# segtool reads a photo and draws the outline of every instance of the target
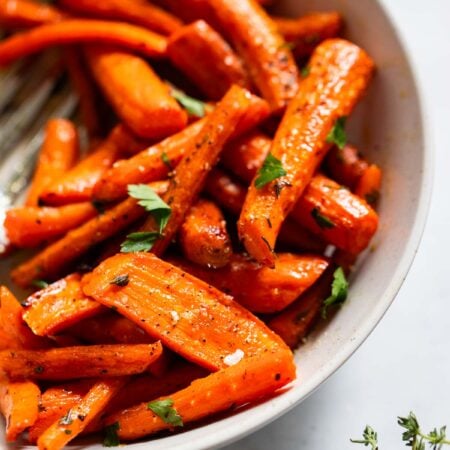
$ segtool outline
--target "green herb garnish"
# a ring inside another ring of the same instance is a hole
[[[120,444],[120,443],[117,431],[121,428],[119,422],[116,422],[112,424],[105,427],[104,431],[105,435],[103,443],[103,446],[108,447],[112,447],[121,445]]]
[[[280,160],[279,160],[270,153],[269,153],[266,158],[261,168],[259,169],[257,179],[256,177],[255,184],[256,188],[260,189],[272,181],[281,177],[287,175],[287,173],[284,169]]]
[[[166,166],[169,170],[170,171],[174,170],[173,169],[171,162],[166,152],[164,150],[161,155],[161,159],[162,161]]]
[[[310,67],[306,65],[307,66],[302,67],[300,71],[302,77],[305,78],[310,74]]]
[[[124,253],[143,252],[150,251],[155,243],[161,236],[161,234],[157,232],[136,232],[128,235],[126,241],[121,244],[121,252]]]
[[[337,119],[333,127],[327,137],[325,142],[334,144],[340,149],[344,148],[347,142],[347,137],[345,129],[346,119],[348,119],[344,116]]]
[[[347,298],[348,294],[348,287],[349,285],[342,267],[338,267],[335,271],[333,275],[334,278],[332,284],[331,294],[328,298],[324,300],[321,312],[323,318],[326,318],[328,309],[331,306],[338,305],[344,303]]]
[[[189,96],[182,91],[178,89],[171,87],[171,94],[178,102],[187,112],[191,116],[200,118],[205,116],[206,108],[205,103],[199,100]]]
[[[33,284],[31,285],[40,289],[44,289],[48,287],[49,285],[50,284],[43,280],[33,280],[31,284]]]
[[[148,403],[147,408],[159,417],[166,423],[175,426],[183,426],[182,417],[178,413],[173,407],[174,403],[171,398],[163,400],[155,401]]]
[[[362,444],[366,446],[370,446],[372,450],[378,450],[378,438],[377,434],[371,427],[367,425],[363,432],[363,439],[359,440],[355,439],[351,439],[349,440],[353,443]]]
[[[313,217],[320,228],[334,228],[335,226],[334,222],[330,219],[322,214],[318,208],[314,208],[311,212],[312,217]]]

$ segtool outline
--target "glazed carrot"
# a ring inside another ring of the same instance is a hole
[[[9,378],[26,378],[42,380],[68,380],[82,378],[89,378],[106,375],[113,377],[122,376],[140,373],[146,370],[148,366],[158,359],[162,351],[162,345],[158,342],[154,344],[128,345],[106,345],[58,348],[47,350],[16,350],[0,351],[0,369],[4,371]]]
[[[211,370],[217,370],[226,366],[227,356],[241,349],[247,357],[280,348],[280,341],[266,329],[265,325],[226,295],[203,282],[149,253],[130,253],[117,255],[105,261],[83,279],[83,290],[88,295],[106,306],[115,307],[118,312],[141,326],[148,334],[162,341],[164,345],[189,360]],[[128,274],[129,283],[123,287],[111,285],[111,280],[121,274]]]
[[[108,171],[104,174],[95,187],[94,196],[97,200],[106,201],[116,200],[126,196],[128,184],[146,183],[151,181],[165,178],[171,170],[177,166],[189,148],[197,142],[198,135],[206,122],[206,117],[190,125],[179,133],[166,139],[160,143],[150,147],[127,160],[119,161]],[[269,112],[267,103],[256,96],[250,96],[250,106],[234,131],[233,137],[239,136],[254,127],[268,117]],[[163,159],[164,154],[167,158],[168,164]]]
[[[355,194],[364,199],[371,205],[375,205],[376,204],[380,194],[382,175],[381,169],[375,164],[371,164],[363,173],[357,184],[355,188]]]
[[[207,176],[211,168],[215,166],[218,161],[220,153],[232,134],[237,125],[251,105],[249,92],[237,86],[233,86],[207,118],[205,123],[196,140],[186,149],[186,153],[175,170],[173,176],[170,180],[168,191],[162,197],[171,208],[171,214],[163,234],[155,243],[151,251],[157,255],[162,254],[170,243],[183,222],[188,211],[202,189]],[[142,227],[142,231],[154,231],[155,223],[151,216]]]
[[[273,18],[280,33],[288,43],[292,43],[294,55],[299,58],[309,56],[317,45],[324,40],[338,36],[343,26],[342,16],[337,12],[313,12],[297,18],[293,19],[277,17]]]
[[[94,2],[90,0],[61,0],[59,3],[64,7],[76,13],[94,17],[110,19],[133,23],[168,36],[182,26],[181,21],[173,15],[144,0],[102,0]]]
[[[227,265],[232,254],[231,240],[226,227],[226,223],[223,215],[219,208],[212,202],[208,200],[200,199],[191,208],[187,214],[183,223],[180,229],[179,238],[181,247],[186,258],[195,263],[208,267],[218,268]]]
[[[119,22],[83,19],[70,19],[55,23],[42,25],[25,32],[16,34],[0,42],[0,65],[6,65],[20,58],[42,51],[51,46],[72,44],[77,43],[92,42],[116,45],[126,48],[131,51],[135,51],[148,57],[161,57],[165,55],[167,42],[163,36],[137,26]]]
[[[244,360],[233,366],[195,381],[188,387],[171,395],[170,398],[173,402],[173,407],[177,412],[184,424],[195,421],[218,412],[225,410],[272,395],[280,388],[295,379],[295,367],[293,363],[292,354],[287,350],[279,350],[274,352],[270,351],[264,354],[257,355]],[[118,436],[125,441],[132,440],[172,427],[150,410],[147,403],[139,405],[114,414],[107,418],[107,424],[119,423]]]
[[[30,248],[38,246],[62,235],[72,229],[77,227],[98,214],[97,210],[92,203],[82,203],[58,207],[33,207],[29,206],[17,207],[12,208],[7,211],[4,226],[10,243],[15,246],[21,248]]]
[[[6,420],[6,441],[11,442],[16,441],[20,434],[35,423],[38,417],[40,393],[39,387],[31,381],[9,381],[4,379],[0,381],[0,410]]]
[[[73,123],[65,119],[50,119],[46,125],[44,143],[40,152],[35,173],[32,179],[26,202],[26,206],[37,206],[39,197],[45,188],[55,180],[66,173],[75,163],[78,157],[78,140],[77,131]]]
[[[145,214],[145,210],[132,198],[127,199],[77,228],[68,232],[63,238],[51,244],[32,258],[15,268],[11,274],[13,281],[20,286],[27,287],[36,279],[43,279],[47,281],[52,281],[69,269],[71,264],[94,245],[102,242],[128,227]],[[163,182],[149,184],[159,195],[166,190],[167,184]]]
[[[226,41],[212,28],[205,22],[200,20],[182,28],[170,36],[167,49],[168,56],[173,64],[190,78],[207,97],[213,100],[219,100],[233,84],[248,88],[249,84],[248,78],[242,63]]]
[[[0,4],[0,25],[5,28],[9,29],[14,28],[26,28],[44,24],[61,20],[63,18],[63,14],[54,7],[50,5],[28,0],[3,0]]]
[[[124,378],[115,379],[106,378],[98,380],[85,396],[81,400],[78,404],[71,409],[67,414],[56,421],[40,436],[37,443],[39,450],[59,450],[81,433],[87,427],[115,396],[125,384],[128,379]]]
[[[23,315],[23,319],[34,333],[39,336],[50,336],[58,333],[83,319],[100,313],[104,310],[103,306],[85,296],[82,291],[80,285],[80,274],[72,274],[33,294],[27,298]]]
[[[171,96],[169,88],[142,58],[116,49],[102,46],[85,46],[85,53],[92,73],[116,113],[135,134],[141,137],[155,140],[164,138],[183,129],[187,123],[187,115],[175,99]]]
[[[330,146],[327,139],[337,120],[349,114],[366,89],[373,71],[373,62],[363,50],[347,41],[339,39],[332,39],[320,44],[316,49],[310,63],[310,74],[301,84],[298,94],[289,106],[274,139],[271,150],[271,155],[279,160],[287,174],[259,188],[252,181],[238,224],[239,235],[250,255],[263,264],[273,267],[275,260],[274,247],[281,225],[310,181]]]
[[[254,83],[274,111],[278,112],[283,110],[287,104],[296,94],[298,87],[298,71],[291,51],[277,30],[275,24],[260,5],[254,0],[241,0],[237,2],[233,0],[210,0],[209,3],[212,7],[222,29],[226,31],[237,50],[244,60]]]

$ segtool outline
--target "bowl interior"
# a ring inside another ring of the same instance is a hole
[[[352,116],[349,125],[350,140],[358,146],[369,159],[379,164],[384,170],[384,182],[380,207],[381,224],[372,251],[368,252],[353,277],[348,301],[329,323],[321,326],[296,353],[298,380],[285,392],[259,405],[210,424],[176,435],[142,443],[131,444],[128,448],[135,450],[148,448],[166,450],[208,449],[220,447],[257,429],[287,411],[307,396],[325,380],[350,356],[369,334],[387,309],[405,277],[418,245],[425,219],[430,189],[430,154],[425,152],[425,139],[420,100],[406,52],[388,18],[376,0],[310,0],[303,2],[296,0],[279,0],[279,12],[293,16],[312,10],[338,10],[343,14],[347,25],[346,35],[353,41],[367,50],[377,63],[378,71],[367,96]],[[85,445],[72,445],[72,448],[100,450],[102,445],[90,443]]]

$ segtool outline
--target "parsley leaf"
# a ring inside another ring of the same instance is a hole
[[[344,116],[337,119],[333,127],[327,137],[325,142],[335,144],[339,149],[343,149],[347,142],[347,137],[345,127],[347,117]]]
[[[155,401],[148,403],[147,408],[159,417],[166,423],[175,426],[183,426],[182,417],[178,413],[173,407],[174,403],[171,398],[163,400]]]
[[[129,195],[134,198],[139,200],[138,204],[146,209],[146,211],[150,212],[155,219],[158,225],[160,235],[166,226],[171,214],[171,209],[149,186],[142,184],[137,185],[128,185],[128,191]]]
[[[287,173],[284,169],[280,160],[279,160],[270,153],[269,153],[266,158],[261,168],[259,169],[257,179],[256,177],[255,184],[256,188],[260,189],[272,181],[283,176],[287,175]]]
[[[174,170],[173,169],[171,162],[166,152],[164,150],[161,155],[161,159],[162,161],[166,166],[169,170],[170,171]]]
[[[322,317],[325,318],[327,317],[327,311],[330,306],[344,303],[347,298],[348,294],[348,287],[349,285],[346,279],[344,271],[342,267],[338,267],[335,271],[333,275],[334,279],[332,285],[331,294],[328,298],[324,300],[322,308]]]
[[[147,251],[151,250],[154,244],[161,236],[161,234],[157,232],[137,232],[127,235],[126,241],[121,244],[121,253],[131,253],[136,252]]]
[[[120,275],[114,278],[110,283],[118,286],[121,287],[127,286],[129,282],[129,275],[127,274],[123,275]]]
[[[180,104],[187,112],[191,116],[200,118],[205,116],[206,108],[205,103],[199,100],[189,96],[180,90],[175,88],[171,88],[171,94]]]
[[[335,223],[330,219],[322,214],[318,208],[314,208],[311,212],[312,217],[313,217],[320,228],[333,228],[335,227]]]
[[[309,77],[308,76],[310,73],[310,67],[306,65],[305,66],[301,68],[300,73],[303,78]]]
[[[38,280],[33,280],[31,284],[33,284],[31,285],[40,289],[44,289],[48,287],[49,285],[50,284],[45,281],[36,279]]]
[[[103,446],[108,447],[110,447],[119,446],[120,444],[119,438],[117,432],[120,428],[120,426],[119,422],[116,422],[112,424],[107,426],[104,428],[105,435],[103,443]]]
[[[376,432],[368,425],[367,425],[363,432],[363,438],[362,440],[350,439],[351,443],[363,444],[366,446],[371,446],[371,450],[378,450],[378,439],[377,432]]]

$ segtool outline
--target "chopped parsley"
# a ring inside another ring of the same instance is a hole
[[[272,181],[281,177],[287,175],[287,173],[283,167],[281,161],[279,160],[270,153],[269,153],[266,158],[261,168],[259,169],[255,183],[256,188],[260,189],[262,188]]]
[[[108,447],[112,447],[121,445],[120,444],[120,443],[117,431],[121,428],[119,422],[116,422],[112,424],[105,427],[104,431],[105,435],[103,443],[103,446]]]
[[[162,161],[166,166],[169,170],[170,171],[174,170],[173,169],[171,162],[166,152],[164,150],[161,155],[161,159]]]
[[[189,96],[182,91],[178,89],[171,87],[171,94],[174,99],[178,101],[178,102],[187,112],[191,116],[200,118],[205,116],[206,111],[206,107],[205,103],[199,100]]]
[[[334,144],[340,149],[344,148],[347,142],[347,137],[345,127],[347,117],[344,116],[337,119],[333,127],[327,137],[325,142]]]
[[[166,423],[170,425],[177,426],[183,426],[182,418],[174,408],[173,409],[174,401],[169,398],[167,399],[155,401],[148,403],[147,408],[159,417]]]
[[[161,236],[161,234],[157,232],[136,232],[128,235],[126,241],[121,244],[121,252],[124,253],[143,252],[151,250],[154,244]]]
[[[308,76],[310,73],[310,67],[306,65],[307,66],[302,67],[300,72],[302,77],[304,78],[308,77]]]
[[[120,287],[124,287],[128,285],[129,281],[129,275],[127,274],[123,274],[125,275],[120,275],[114,278],[110,283],[116,285]]]
[[[48,287],[49,285],[50,284],[45,281],[36,279],[38,280],[33,280],[31,284],[35,287],[40,289],[44,289]]]
[[[348,294],[348,290],[349,284],[345,276],[344,269],[340,267],[335,270],[333,276],[334,278],[332,284],[331,294],[328,298],[324,300],[321,313],[323,318],[327,318],[327,312],[329,307],[334,305],[338,305],[344,303],[347,298]]]
[[[334,228],[335,226],[334,222],[330,219],[322,214],[318,208],[314,208],[311,212],[311,214],[314,219],[321,229],[322,228]]]

